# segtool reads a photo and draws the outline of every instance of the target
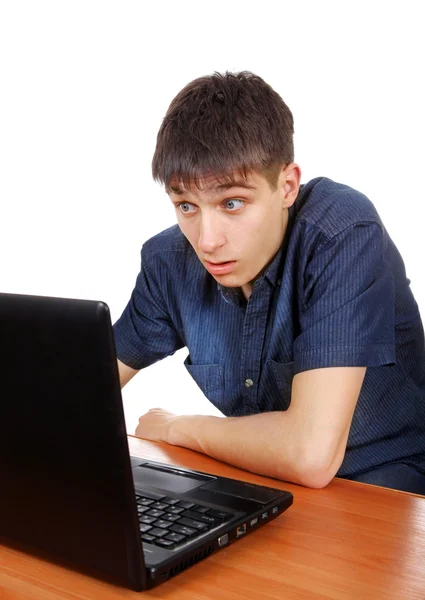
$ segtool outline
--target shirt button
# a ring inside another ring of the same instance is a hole
[[[248,388],[252,387],[254,384],[253,380],[249,378],[245,380],[245,386]]]
[[[277,280],[277,285],[280,286],[281,286],[282,282],[282,280],[280,279]]]

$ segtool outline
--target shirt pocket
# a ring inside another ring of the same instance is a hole
[[[292,384],[294,375],[294,363],[280,363],[270,360],[265,363],[263,378],[264,399],[265,397],[263,411],[287,410],[291,402]]]
[[[184,364],[188,372],[197,384],[204,394],[215,406],[221,410],[224,393],[224,365],[219,364],[193,365],[190,361],[190,356],[188,356],[184,362]]]

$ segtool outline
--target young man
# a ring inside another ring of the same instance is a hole
[[[425,357],[423,328],[401,258],[369,199],[355,190],[322,177],[300,186],[300,167],[293,162],[293,115],[278,94],[258,76],[244,72],[203,77],[188,84],[173,100],[160,129],[153,164],[153,177],[164,184],[176,211],[178,224],[149,240],[142,248],[142,265],[130,302],[114,327],[120,376],[122,387],[139,370],[187,345],[189,355],[184,365],[211,402],[230,418],[177,416],[156,408],[140,418],[136,434],[145,438],[191,448],[250,471],[316,488],[324,487],[335,475],[425,494]]]

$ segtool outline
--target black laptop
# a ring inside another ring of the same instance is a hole
[[[291,493],[136,458],[129,455],[111,320],[108,308],[103,302],[5,294],[0,294],[0,486],[0,538],[3,543],[140,591],[157,585],[278,517],[293,503]]]

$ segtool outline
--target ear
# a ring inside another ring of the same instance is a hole
[[[298,195],[301,177],[301,168],[295,163],[291,163],[283,168],[279,176],[278,186],[282,193],[282,208],[287,209],[291,207],[295,201]]]

